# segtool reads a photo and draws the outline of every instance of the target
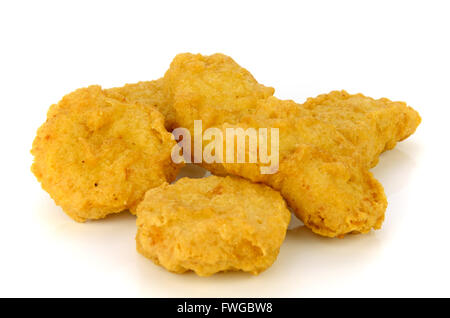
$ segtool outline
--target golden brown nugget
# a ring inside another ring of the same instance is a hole
[[[323,122],[331,124],[357,147],[363,157],[363,161],[370,167],[375,166],[378,162],[379,155],[384,151],[394,148],[397,142],[405,139],[414,133],[421,121],[419,114],[413,109],[402,102],[393,102],[386,98],[375,99],[359,94],[352,95],[344,91],[333,91],[328,94],[324,94],[314,98],[309,98],[301,107],[310,110],[313,116]]]
[[[50,107],[46,121],[39,129],[32,147],[34,158],[32,170],[42,186],[73,220],[82,222],[88,219],[98,219],[112,213],[117,213],[127,209],[134,209],[148,189],[158,186],[164,182],[173,181],[179,168],[171,161],[171,150],[174,144],[171,134],[165,130],[163,117],[156,109],[136,103],[127,104],[112,98],[108,98],[99,85],[79,89],[67,95],[57,104]]]
[[[223,177],[212,176],[199,179],[182,178],[172,185],[166,183],[147,192],[144,199],[137,208],[137,251],[172,272],[181,273],[191,270],[201,276],[208,276],[221,271],[242,271],[258,274],[271,266],[276,259],[281,245],[284,240],[290,219],[290,213],[283,199],[278,192],[262,184],[256,184],[237,177]]]
[[[273,88],[259,84],[249,72],[240,66],[231,58],[222,54],[207,56],[188,54],[179,54],[172,63],[170,68],[163,79],[164,83],[163,87],[167,101],[175,115],[175,122],[177,126],[192,129],[194,120],[201,119],[204,128],[218,126],[224,123],[237,123],[243,115],[251,115],[256,111],[257,101],[266,99],[274,93]]]
[[[248,74],[232,60],[220,54],[207,57],[189,54],[181,54],[175,58],[164,78],[168,99],[175,111],[176,122],[179,126],[189,128],[192,134],[193,121],[199,119],[203,120],[203,129],[214,127],[224,128],[228,125],[239,127],[271,128],[271,124],[280,129],[280,162],[279,171],[272,175],[259,175],[257,164],[217,164],[209,166],[213,173],[224,174],[224,172],[267,184],[280,191],[293,209],[306,225],[319,234],[332,237],[354,232],[364,233],[381,226],[387,204],[382,186],[377,182],[360,161],[358,152],[353,156],[344,156],[353,146],[334,127],[313,118],[309,111],[287,105],[288,101],[282,101],[270,96],[273,91],[267,91],[252,78],[244,82],[238,74]],[[286,109],[290,109],[295,116],[282,114]],[[323,134],[336,136],[332,139],[324,138]],[[334,154],[341,147],[342,154]]]

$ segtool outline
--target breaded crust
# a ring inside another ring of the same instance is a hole
[[[158,186],[164,182],[173,181],[179,168],[171,160],[171,150],[175,142],[165,129],[163,116],[154,108],[136,103],[126,103],[107,96],[100,86],[91,86],[86,88],[79,89],[67,95],[57,104],[51,106],[48,112],[46,122],[39,128],[31,150],[34,157],[32,170],[42,186],[70,217],[77,221],[102,218],[109,214],[129,209],[133,210],[148,189]]]
[[[156,108],[156,109],[162,113],[165,119],[165,125],[168,131],[175,129],[175,116],[173,108],[167,101],[163,88],[164,83],[162,78],[154,81],[144,81],[132,84],[127,84],[121,87],[110,88],[104,90],[107,96],[128,103],[138,103]]]
[[[290,214],[283,199],[279,193],[264,185],[252,183],[242,178],[210,176],[206,178],[198,179],[182,178],[172,185],[164,184],[147,192],[144,199],[137,208],[137,251],[172,272],[181,273],[191,270],[201,276],[208,276],[218,272],[239,270],[257,274],[271,266],[275,260],[285,236],[290,219]]]

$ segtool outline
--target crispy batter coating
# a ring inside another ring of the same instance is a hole
[[[48,112],[46,121],[39,129],[32,147],[32,153],[35,157],[32,170],[42,186],[73,220],[82,222],[88,219],[98,219],[112,213],[117,213],[127,209],[133,210],[143,197],[146,191],[167,181],[173,181],[179,168],[172,161],[170,155],[174,143],[171,134],[165,130],[163,117],[156,109],[136,103],[128,104],[108,97],[99,85],[79,89],[67,95],[57,104],[51,106]]]
[[[405,139],[414,133],[421,121],[419,114],[413,109],[402,102],[393,102],[386,98],[374,99],[361,94],[351,95],[344,91],[333,91],[328,94],[324,94],[314,98],[309,98],[301,107],[310,110],[315,118],[332,125],[357,147],[363,158],[362,160],[367,163],[369,167],[375,166],[378,162],[379,155],[384,151],[394,148],[397,142]]]
[[[198,179],[183,178],[171,185],[166,183],[147,192],[144,199],[137,208],[137,251],[172,272],[181,273],[191,270],[201,276],[208,276],[218,272],[240,270],[254,274],[258,274],[273,265],[285,236],[290,219],[290,214],[280,194],[267,186],[253,183],[237,177],[223,177],[211,176],[206,178]]]
[[[159,79],[152,81],[145,81],[132,84],[127,84],[122,87],[117,87],[104,90],[108,97],[114,98],[127,103],[138,103],[156,108],[158,110],[164,115],[166,128],[170,131],[175,128],[175,115],[172,107],[168,103],[166,96],[163,90],[163,79]]]
[[[234,75],[248,73],[228,57],[217,53],[209,57],[187,54],[181,54],[176,57],[164,77],[168,100],[175,110],[177,125],[190,128],[192,133],[193,120],[199,119],[203,120],[203,128],[232,126],[239,127],[270,128],[274,126],[280,128],[280,170],[274,175],[259,175],[257,164],[215,164],[207,167],[217,174],[233,174],[255,181],[263,182],[280,191],[293,209],[306,225],[319,234],[332,237],[354,232],[364,233],[381,226],[387,204],[383,188],[365,168],[358,153],[352,144],[333,126],[315,119],[309,110],[301,108],[294,103],[270,97],[272,91],[267,94],[261,94],[261,86],[251,77],[249,81],[243,81],[241,77]]]

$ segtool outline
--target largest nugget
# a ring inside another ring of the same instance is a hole
[[[81,222],[90,219],[98,219],[112,213],[116,213],[129,209],[133,210],[143,197],[144,193],[149,189],[174,180],[178,168],[171,160],[170,155],[174,142],[170,133],[165,130],[163,117],[156,109],[136,103],[125,103],[108,97],[99,85],[79,89],[67,95],[57,104],[51,106],[48,112],[46,122],[39,128],[31,152],[35,156],[32,170],[44,188],[72,219]]]

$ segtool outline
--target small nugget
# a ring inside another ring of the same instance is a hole
[[[290,218],[290,213],[281,195],[267,186],[253,183],[237,177],[225,177],[211,176],[206,178],[198,179],[183,178],[171,185],[166,183],[147,192],[144,199],[137,208],[137,250],[143,255],[172,272],[181,273],[191,270],[200,276],[208,276],[221,271],[235,271],[240,270],[257,275],[272,265],[278,255],[279,249],[285,237]]]

